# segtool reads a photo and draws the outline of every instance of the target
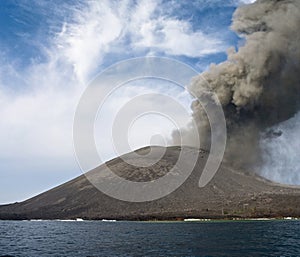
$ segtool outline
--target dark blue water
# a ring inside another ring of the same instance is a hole
[[[95,221],[69,222],[60,221],[0,221],[0,256],[6,255],[15,256],[103,256],[181,256],[300,256],[300,221],[253,221],[231,222],[173,222],[165,223],[119,222],[114,223]]]

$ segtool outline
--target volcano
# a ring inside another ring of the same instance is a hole
[[[103,193],[93,186],[86,176],[82,175],[70,181],[23,202],[0,206],[0,219],[22,220],[27,219],[74,219],[78,218],[87,219],[148,220],[174,220],[188,218],[213,218],[217,219],[236,218],[283,217],[287,216],[300,217],[300,187],[277,184],[267,180],[257,175],[234,169],[228,163],[223,162],[213,179],[203,189],[197,185],[209,153],[205,151],[192,149],[199,152],[199,157],[193,172],[181,186],[169,195],[153,201],[145,202],[128,202],[115,199]],[[182,147],[167,147],[163,158],[157,163],[151,166],[138,169],[125,162],[119,157],[107,162],[106,165],[117,175],[131,181],[146,181],[153,180],[165,175],[174,165],[182,149]],[[135,151],[143,163],[149,161],[142,155],[151,148],[147,147]],[[90,172],[101,174],[102,165]],[[128,153],[125,157],[130,158],[133,153]],[[151,149],[157,151],[161,147],[156,147]]]

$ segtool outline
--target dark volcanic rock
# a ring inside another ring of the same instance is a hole
[[[126,202],[109,197],[98,190],[90,183],[84,175],[23,202],[0,206],[0,219],[73,219],[79,217],[85,219],[117,219],[138,220],[161,219],[178,219],[190,217],[215,218],[246,217],[265,217],[300,216],[300,188],[275,184],[256,175],[250,175],[234,170],[225,163],[222,164],[217,173],[210,183],[203,188],[198,188],[198,181],[207,158],[208,153],[201,151],[196,166],[191,175],[182,186],[166,197],[154,201],[139,203]],[[156,179],[166,174],[176,162],[181,147],[169,147],[161,161],[150,167],[136,168],[126,163],[119,157],[106,163],[117,175],[132,181],[148,181]],[[90,172],[100,175],[103,165]],[[148,151],[147,147],[136,151],[140,154]],[[146,158],[141,155],[141,161],[147,162]],[[130,154],[126,155],[130,159]]]

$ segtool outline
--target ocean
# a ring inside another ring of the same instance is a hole
[[[92,221],[0,221],[0,256],[86,256],[151,256],[155,257],[164,256],[300,256],[300,221],[287,220],[283,221],[229,221],[193,222],[114,222]]]

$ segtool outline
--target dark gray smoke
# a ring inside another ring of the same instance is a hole
[[[189,89],[191,93],[197,97],[201,97],[203,93],[212,92],[216,93],[223,107],[227,123],[228,133],[228,141],[226,153],[227,159],[233,160],[234,164],[240,164],[244,166],[258,164],[260,153],[258,142],[262,131],[293,116],[299,110],[300,100],[300,0],[259,0],[252,4],[239,7],[233,15],[232,29],[244,38],[244,44],[236,52],[233,48],[228,50],[228,60],[218,65],[212,64],[208,71],[193,79]],[[205,118],[197,100],[192,104],[193,116],[197,121],[198,126],[202,129]],[[281,136],[281,131],[269,131],[266,136]],[[203,76],[207,82],[203,82]]]

